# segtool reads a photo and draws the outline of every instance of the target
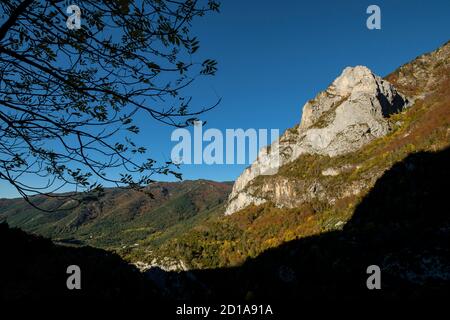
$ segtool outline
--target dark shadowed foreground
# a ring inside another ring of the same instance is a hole
[[[113,253],[88,247],[76,248],[57,246],[49,240],[27,234],[17,229],[11,229],[5,224],[0,225],[0,246],[2,261],[0,265],[0,299],[7,300],[72,296],[112,299],[145,299],[158,297],[165,300],[214,301],[234,300],[239,301],[274,301],[300,298],[305,300],[328,299],[401,299],[444,298],[450,294],[450,263],[449,258],[450,228],[447,196],[448,192],[450,149],[435,153],[420,152],[410,155],[403,161],[396,164],[383,175],[359,206],[352,218],[342,230],[296,240],[267,251],[254,259],[247,260],[242,266],[224,269],[199,270],[177,273],[153,269],[144,276]],[[82,291],[70,291],[66,289],[66,267],[73,264],[80,265],[82,272]],[[366,286],[366,267],[374,264],[381,268],[382,290],[368,290]]]

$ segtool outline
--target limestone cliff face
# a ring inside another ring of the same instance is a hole
[[[389,123],[385,117],[402,110],[408,106],[408,99],[397,91],[393,85],[372,73],[367,67],[361,66],[345,68],[340,76],[325,90],[304,105],[300,124],[295,128],[287,130],[281,137],[268,148],[262,149],[256,161],[240,175],[234,184],[225,214],[231,214],[244,208],[249,205],[264,203],[269,198],[264,196],[265,191],[273,191],[270,200],[283,206],[283,198],[296,198],[301,200],[305,193],[296,194],[292,186],[287,182],[274,181],[273,187],[267,186],[255,193],[250,186],[252,181],[258,176],[275,174],[280,166],[296,160],[303,154],[319,154],[333,157],[357,150],[369,142],[388,133],[390,129]],[[320,195],[320,186],[312,186],[315,195]]]

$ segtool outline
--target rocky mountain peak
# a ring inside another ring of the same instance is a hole
[[[381,116],[385,116],[398,111],[406,104],[405,98],[399,94],[392,84],[376,75],[368,68],[364,66],[357,66],[353,67],[346,67],[343,71],[340,76],[336,78],[326,90],[320,93],[313,99],[304,104],[301,122],[299,128],[304,129],[311,127],[318,121],[323,114],[344,103],[354,101],[369,102],[367,101],[374,98],[378,100],[377,106],[374,106],[374,112]]]
[[[338,95],[343,96],[351,94],[354,90],[360,90],[371,89],[376,82],[377,78],[371,71],[370,69],[364,66],[357,66],[353,67],[346,67],[340,76],[334,80],[328,91],[334,90],[334,94]]]
[[[301,121],[296,129],[289,129],[269,148],[263,149],[258,158],[236,181],[229,199],[226,214],[231,214],[251,204],[261,204],[267,200],[250,192],[248,187],[255,178],[269,170],[274,158],[281,166],[293,161],[303,154],[313,154],[326,155],[331,157],[357,150],[374,139],[385,135],[391,130],[387,118],[390,114],[398,112],[408,106],[408,99],[397,91],[393,85],[375,74],[368,68],[364,66],[346,67],[339,77],[335,79],[327,89],[321,92],[313,99],[308,101],[303,108]],[[275,153],[281,154],[280,158],[276,157]]]

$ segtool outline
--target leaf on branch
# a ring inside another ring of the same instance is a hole
[[[215,60],[207,59],[202,64],[203,69],[200,72],[201,74],[206,75],[213,75],[216,73],[217,69],[217,63]]]

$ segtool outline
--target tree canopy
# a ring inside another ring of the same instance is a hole
[[[200,76],[214,75],[217,69],[216,60],[195,61],[200,42],[191,30],[194,19],[219,10],[219,4],[212,0],[83,0],[76,3],[81,13],[80,28],[69,28],[66,24],[71,14],[70,1],[0,0],[0,178],[14,186],[27,201],[31,195],[68,196],[55,194],[67,186],[76,191],[101,191],[104,184],[140,189],[151,182],[154,174],[170,174],[181,177],[173,163],[146,158],[147,149],[134,143],[133,135],[139,134],[139,126],[135,124],[136,117],[142,115],[171,126],[187,126],[197,120],[198,116],[216,105],[194,106],[192,96],[186,95],[184,89]],[[116,175],[108,174],[112,169],[121,171]],[[30,179],[31,175],[40,179]]]

